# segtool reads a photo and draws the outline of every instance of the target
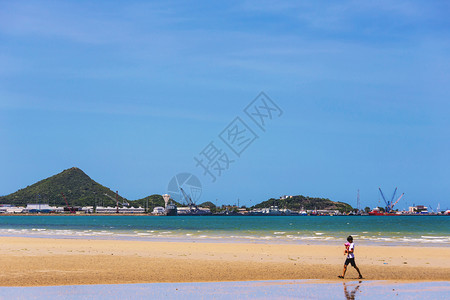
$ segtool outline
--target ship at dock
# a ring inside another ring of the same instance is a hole
[[[164,193],[163,198],[165,202],[165,215],[168,216],[177,216],[178,214],[177,206],[170,199],[170,195]]]
[[[401,213],[395,212],[393,209],[394,207],[404,195],[404,193],[402,193],[398,199],[394,202],[395,196],[397,191],[397,187],[396,187],[392,196],[390,200],[386,200],[386,199],[380,187],[379,190],[380,194],[386,205],[386,206],[383,212],[381,209],[377,207],[368,213],[369,216],[396,216],[401,215]]]
[[[401,213],[393,212],[395,213],[389,212],[382,212],[379,207],[377,207],[372,210],[373,211],[368,212],[368,215],[371,216],[394,216],[401,215]]]
[[[178,215],[177,210],[177,206],[172,202],[170,203],[166,206],[165,211],[166,216],[176,216]]]
[[[178,215],[188,215],[193,216],[206,215],[210,215],[211,213],[209,208],[202,208],[197,206],[190,196],[186,193],[182,187],[179,187],[180,190],[187,203],[187,207],[183,207],[178,209]]]

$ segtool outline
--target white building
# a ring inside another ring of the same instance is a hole
[[[421,212],[424,213],[428,213],[428,208],[426,206],[422,205],[419,205],[415,206],[409,207],[409,212],[412,213],[417,213]]]
[[[25,208],[23,207],[18,207],[11,205],[1,205],[0,208],[0,213],[9,214],[14,214],[21,213],[23,212]]]
[[[130,214],[145,213],[145,209],[141,207],[136,208],[132,207],[120,207],[118,211],[121,214]],[[117,208],[118,207],[107,207],[97,206],[96,209],[96,213],[103,214],[112,214],[117,213]],[[86,213],[90,213],[93,212],[93,207],[86,207]],[[83,210],[85,210],[84,207]]]
[[[165,213],[165,208],[163,207],[154,207],[153,211],[152,212],[153,214],[158,215],[164,215]]]
[[[63,208],[61,207],[57,207],[51,206],[47,204],[27,204],[26,208],[22,211],[25,213],[30,213],[42,212],[46,213],[55,212],[62,212],[63,210]]]

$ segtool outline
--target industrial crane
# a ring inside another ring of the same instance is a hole
[[[70,213],[71,213],[75,214],[76,212],[74,208],[69,206],[68,202],[63,192],[61,192],[62,195],[66,203],[66,207],[69,209]]]
[[[402,193],[398,199],[391,205],[391,209],[393,209],[393,208],[404,195],[404,193]]]
[[[123,200],[121,204],[123,206],[129,206],[130,204],[125,200]],[[111,199],[115,201],[117,200],[117,199],[105,193],[104,195],[105,195]]]
[[[119,213],[119,204],[118,197],[118,193],[116,190],[116,198],[115,198],[111,196],[106,193],[104,195],[108,197],[114,201],[116,201],[116,213]],[[124,200],[123,200],[121,204],[123,205],[121,206],[129,206],[129,203]]]
[[[394,199],[397,191],[397,187],[396,187],[390,201],[387,201],[380,187],[379,189],[380,193],[383,199],[386,204],[386,209],[385,209],[388,214],[403,196],[404,194],[403,192],[400,197],[394,202]]]
[[[184,189],[180,187],[180,189],[190,209],[192,210],[192,207],[196,208],[195,209],[195,211],[198,211],[199,210],[195,203],[192,200],[190,196],[186,194],[187,193],[183,190]]]

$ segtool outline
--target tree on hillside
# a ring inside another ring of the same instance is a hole
[[[280,208],[285,208],[293,210],[299,210],[303,209],[308,210],[318,210],[323,209],[338,210],[342,212],[348,212],[352,210],[352,208],[349,204],[341,202],[336,202],[326,198],[318,198],[310,197],[299,195],[300,196],[295,196],[284,199],[278,199],[272,198],[255,205],[251,208],[266,208],[272,206],[277,206]]]

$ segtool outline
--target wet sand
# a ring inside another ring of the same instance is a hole
[[[0,286],[37,286],[60,285],[178,282],[235,281],[311,279],[336,280],[342,269],[342,265],[345,259],[342,246],[226,243],[168,242],[114,240],[57,239],[0,237]],[[450,281],[450,248],[427,247],[357,246],[355,253],[357,262],[365,278],[369,280]],[[345,280],[353,280],[357,278],[357,272],[350,267]]]
[[[319,280],[281,280],[275,281],[215,282],[171,283],[122,284],[61,286],[27,287],[0,287],[0,295],[5,299],[77,299],[201,299],[328,299],[392,299],[445,299],[450,291],[450,283],[437,281],[429,282],[412,282],[376,281],[323,282]]]

